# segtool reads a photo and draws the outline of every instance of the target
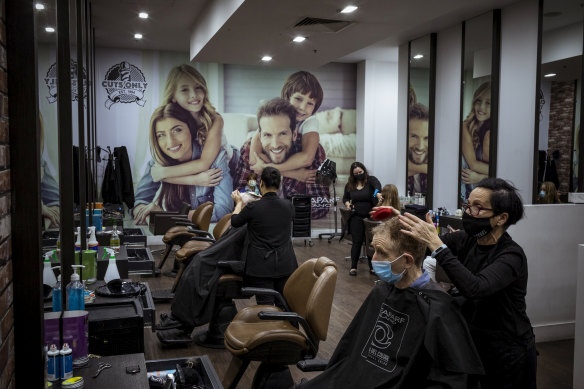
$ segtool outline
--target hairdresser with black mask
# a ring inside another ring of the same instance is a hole
[[[524,251],[505,230],[522,218],[524,213],[523,205],[515,187],[505,180],[494,178],[487,178],[478,183],[463,206],[463,231],[458,231],[439,237],[428,214],[424,222],[412,214],[399,215],[400,221],[405,228],[402,232],[426,244],[429,250],[461,294],[462,312],[466,319],[486,373],[481,382],[481,388],[536,388],[536,356],[535,341],[531,324],[527,316],[525,299],[528,276],[527,261]]]

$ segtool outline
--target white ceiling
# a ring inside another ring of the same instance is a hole
[[[410,40],[444,29],[493,9],[508,5],[518,0],[354,0],[359,7],[355,13],[345,15],[337,12],[347,2],[335,0],[245,0],[196,55],[193,61],[244,64],[251,65],[258,64],[261,56],[267,53],[273,57],[272,66],[315,68],[330,62],[356,62],[366,59],[386,61],[397,61],[397,46]],[[103,47],[189,51],[190,35],[194,25],[200,22],[200,15],[206,8],[220,6],[224,0],[92,0],[93,23],[95,28],[96,46]],[[352,21],[354,23],[339,32],[316,32],[292,27],[305,17]],[[51,22],[55,0],[45,0],[49,3],[38,23],[40,40],[45,39],[44,25]],[[290,41],[296,34],[304,33],[308,38],[303,44],[295,44]],[[139,19],[137,13],[143,10],[149,12],[150,18],[146,20]],[[138,32],[143,34],[143,40],[134,40],[133,35]]]

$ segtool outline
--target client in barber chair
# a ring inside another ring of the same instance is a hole
[[[246,265],[244,283],[248,287],[253,287],[273,289],[283,295],[284,286],[288,278],[298,266],[291,239],[291,224],[294,212],[293,206],[289,200],[280,198],[277,193],[281,183],[281,175],[278,169],[271,167],[265,167],[261,173],[260,190],[263,198],[243,208],[242,196],[237,190],[232,193],[232,197],[236,205],[231,220],[231,226],[240,227],[247,225],[249,243],[247,249]],[[257,304],[262,305],[275,305],[275,297],[263,295],[256,296]]]
[[[452,303],[451,297],[434,282],[422,268],[426,246],[399,231],[403,228],[394,216],[375,228],[372,242],[375,252],[372,262],[373,268],[380,279],[359,310],[340,341],[324,371],[313,379],[296,386],[302,388],[438,388],[478,388],[477,375],[483,374],[483,368],[464,319]]]
[[[172,301],[170,314],[161,313],[161,321],[156,327],[157,331],[180,330],[185,333],[174,331],[164,336],[169,339],[184,338],[185,334],[189,335],[194,327],[209,323],[214,305],[217,282],[224,272],[243,273],[245,266],[245,242],[247,234],[246,226],[237,228],[230,227],[217,242],[201,252],[195,255],[186,268],[178,284]],[[259,199],[247,193],[241,193],[242,207]],[[238,269],[228,269],[222,268],[218,265],[218,261],[228,261],[233,266],[239,266]]]

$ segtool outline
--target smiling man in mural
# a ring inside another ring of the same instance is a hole
[[[414,103],[409,111],[409,125],[408,148],[408,168],[407,191],[412,195],[415,193],[427,193],[427,188],[428,149],[428,128],[429,114],[428,109],[425,105],[418,103]]]
[[[282,98],[276,98],[266,103],[259,108],[257,116],[259,125],[258,134],[263,152],[270,162],[264,164],[260,159],[254,166],[250,166],[250,150],[251,140],[246,141],[241,149],[241,156],[235,176],[235,183],[236,189],[244,189],[247,184],[247,178],[254,169],[258,169],[258,163],[263,165],[260,169],[271,164],[281,164],[289,159],[293,155],[302,150],[302,135],[297,133],[296,124],[296,110],[292,104]],[[280,195],[286,198],[296,195],[309,195],[314,198],[329,198],[329,187],[314,183],[315,172],[326,158],[324,150],[319,143],[316,155],[311,165],[306,168],[301,168],[281,172],[283,176]],[[322,208],[312,207],[312,219],[321,218],[328,213],[329,208]]]

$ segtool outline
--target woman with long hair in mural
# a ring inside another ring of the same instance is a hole
[[[185,175],[166,179],[161,182],[154,181],[151,172],[152,168],[157,164],[162,167],[172,167],[183,166],[193,161],[200,161],[204,148],[200,141],[201,134],[195,118],[177,103],[170,103],[156,109],[151,118],[149,134],[151,155],[153,159],[149,162],[145,173],[138,185],[136,192],[136,205],[133,210],[134,221],[138,224],[144,224],[148,215],[155,210],[174,210],[179,209],[182,203],[190,204],[193,209],[204,202],[211,201],[215,204],[211,221],[216,221],[233,210],[233,202],[231,198],[232,186],[231,176],[227,174],[219,181],[213,179],[214,174],[228,171],[228,161],[225,151],[221,151],[212,163],[209,169],[196,174]]]
[[[462,138],[462,144],[461,197],[466,200],[478,182],[487,177],[489,173],[489,144],[491,124],[490,118],[491,112],[491,91],[490,82],[485,82],[478,87],[474,93],[471,106],[471,111],[463,123]]]
[[[175,103],[191,114],[195,122],[198,142],[202,149],[200,157],[186,163],[170,166],[154,165],[151,171],[153,180],[170,182],[169,179],[179,179],[186,176],[206,172],[208,184],[212,186],[217,186],[221,180],[232,180],[231,172],[238,159],[238,150],[230,146],[223,131],[223,119],[210,102],[207,84],[201,73],[187,63],[172,68],[168,75],[164,91],[164,104]],[[230,169],[219,171],[210,168],[214,161],[223,157],[223,153],[227,159]],[[174,183],[185,183],[180,181]]]

